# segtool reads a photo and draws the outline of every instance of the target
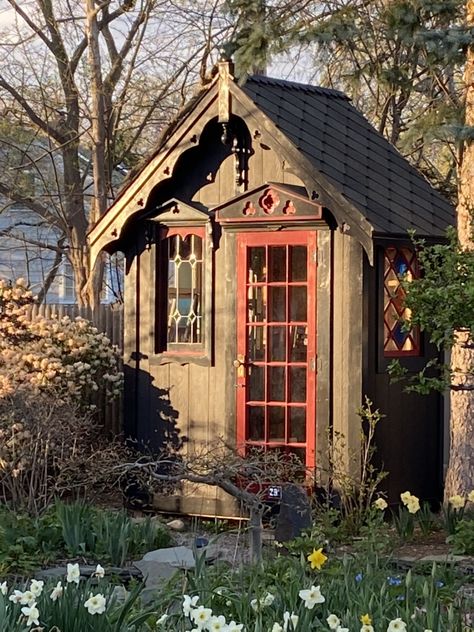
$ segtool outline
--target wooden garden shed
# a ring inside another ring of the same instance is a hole
[[[295,453],[310,468],[326,461],[328,431],[345,435],[344,461],[359,442],[358,410],[367,394],[386,416],[378,431],[378,460],[390,474],[386,486],[392,501],[406,488],[424,498],[439,498],[442,482],[443,444],[443,405],[439,395],[421,396],[404,393],[400,385],[390,385],[385,368],[395,356],[410,370],[418,370],[433,353],[419,331],[404,332],[399,318],[406,315],[400,278],[419,274],[407,232],[410,228],[429,240],[441,240],[454,217],[451,205],[358,113],[344,93],[255,75],[239,86],[228,62],[221,62],[212,82],[196,96],[165,135],[156,150],[89,234],[93,261],[102,250],[125,252],[125,432],[156,448],[168,441],[191,453],[220,436],[239,447],[255,446]],[[224,493],[204,489],[174,498],[172,509],[192,513],[228,515],[236,510]]]

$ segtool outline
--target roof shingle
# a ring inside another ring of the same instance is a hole
[[[376,233],[405,233],[409,229],[415,229],[419,235],[437,237],[444,236],[446,228],[454,223],[454,210],[450,203],[438,193],[422,175],[378,132],[350,102],[347,96],[339,91],[260,76],[251,76],[241,88],[302,153],[368,220]]]

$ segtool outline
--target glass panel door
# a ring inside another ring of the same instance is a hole
[[[236,377],[237,393],[238,441],[240,445],[260,447],[294,453],[309,466],[314,466],[315,442],[316,300],[316,236],[315,232],[296,231],[276,234],[260,233],[243,233],[238,235],[238,304]]]

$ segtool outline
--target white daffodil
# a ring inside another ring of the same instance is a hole
[[[0,593],[4,596],[6,596],[8,592],[8,588],[7,583],[5,580],[4,582],[0,584]]]
[[[336,629],[336,632],[349,632],[349,628],[344,628],[340,626]]]
[[[101,593],[94,595],[90,592],[89,598],[84,604],[84,606],[88,611],[90,615],[100,614],[104,613],[106,608],[106,599]]]
[[[284,620],[283,628],[284,632],[287,632],[290,621],[292,626],[292,630],[295,630],[298,623],[299,617],[293,611],[291,614],[287,611],[285,611],[283,615],[283,622]]]
[[[406,632],[407,628],[406,624],[401,618],[397,618],[395,619],[390,621],[387,630],[387,632]]]
[[[15,589],[13,593],[9,596],[9,600],[14,603],[16,604],[20,603],[21,600],[23,596],[23,592]]]
[[[244,625],[242,624],[238,624],[234,621],[233,620],[228,624],[227,628],[227,632],[242,632],[244,627]]]
[[[97,564],[94,574],[97,578],[102,579],[105,575],[105,571],[103,567],[99,564]]]
[[[225,617],[222,615],[218,616],[212,616],[207,624],[207,630],[210,632],[223,632],[223,631],[227,632],[227,627]]]
[[[33,579],[32,578],[30,585],[30,589],[31,593],[37,597],[40,596],[43,590],[44,585],[44,581]]]
[[[259,610],[262,607],[270,606],[274,602],[275,598],[273,594],[267,592],[263,599],[252,599],[250,603],[251,607],[255,611]]]
[[[59,581],[55,587],[53,589],[50,594],[50,599],[54,602],[59,598],[61,597],[63,593],[63,589],[61,581]]]
[[[283,632],[283,628],[279,623],[275,622],[272,628],[271,632]]]
[[[327,618],[326,620],[330,629],[333,630],[337,630],[340,626],[340,619],[334,614],[330,614]]]
[[[27,619],[26,624],[28,627],[34,624],[37,626],[39,625],[39,612],[34,601],[30,606],[26,606],[20,609],[22,613]]]
[[[361,628],[360,627],[360,632],[374,632],[374,629],[372,625],[368,624],[363,624]]]
[[[167,619],[169,615],[165,613],[159,617],[156,622],[156,626],[159,626],[163,624]]]
[[[79,584],[80,576],[80,571],[79,564],[76,563],[74,564],[67,563],[67,575],[66,579],[68,583],[73,583]]]
[[[264,606],[268,606],[272,605],[275,599],[275,596],[272,594],[268,592],[267,592],[263,600],[263,604]]]
[[[183,602],[182,606],[183,612],[186,617],[189,617],[191,612],[195,608],[197,603],[199,599],[199,596],[190,597],[190,596],[185,594],[183,597]]]
[[[314,608],[315,604],[322,603],[326,600],[320,591],[320,586],[311,586],[311,589],[299,590],[299,596],[304,602],[305,607],[310,610]]]
[[[20,604],[30,606],[36,601],[36,598],[34,594],[29,590],[22,592],[22,594],[20,600]]]
[[[210,608],[206,608],[201,605],[190,612],[190,617],[198,627],[200,629],[208,624],[212,615],[212,611]]]

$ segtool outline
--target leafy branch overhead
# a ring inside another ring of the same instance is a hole
[[[474,348],[474,252],[461,247],[455,229],[450,229],[446,243],[429,245],[423,240],[413,237],[421,272],[420,278],[403,281],[403,286],[406,293],[405,303],[411,315],[409,320],[403,326],[407,330],[418,325],[424,331],[430,343],[436,346],[439,351],[448,351],[458,339],[460,332],[466,336],[462,344],[466,348]],[[456,390],[471,389],[464,381],[459,382],[459,372],[436,358],[428,362],[418,373],[410,373],[406,367],[396,360],[389,365],[389,373],[394,381],[404,379],[407,383],[407,390],[426,394],[433,390],[444,391],[447,387]],[[468,369],[468,375],[474,374],[474,367]]]

